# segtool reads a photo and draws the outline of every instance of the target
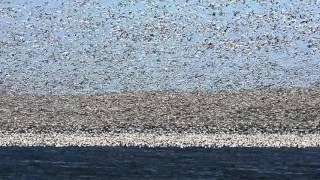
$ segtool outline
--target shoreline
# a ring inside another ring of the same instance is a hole
[[[70,96],[44,96],[4,94],[0,94],[0,132],[7,133],[70,133],[79,132],[95,134],[112,133],[144,133],[159,134],[176,133],[217,134],[221,133],[232,134],[255,134],[259,133],[276,134],[320,134],[320,88],[293,88],[291,89],[264,89],[244,91],[203,92],[205,91],[189,92],[132,92],[112,93]]]
[[[214,148],[231,147],[271,147],[275,148],[288,147],[302,148],[315,147],[320,147],[320,134],[309,134],[301,135],[287,134],[283,135],[277,134],[260,134],[250,135],[228,134],[169,134],[165,135],[147,134],[140,134],[136,133],[132,134],[127,133],[117,134],[102,134],[98,135],[78,134],[29,134],[0,134],[0,147],[12,147],[16,146],[21,147],[40,147],[45,146],[62,147],[75,146],[79,147],[102,146],[108,146],[113,147],[117,146],[134,147],[147,147],[151,148],[160,147],[176,147],[180,148],[193,147]]]
[[[235,147],[244,145],[250,147],[276,147],[280,146],[293,147],[320,147],[320,88],[291,88],[289,89],[260,89],[244,91],[232,91],[210,92],[203,91],[189,92],[154,91],[148,92],[126,92],[69,96],[48,96],[5,94],[0,94],[0,146],[13,145],[59,145],[65,146],[70,145],[80,146],[84,144],[109,146],[116,145],[143,146],[172,146],[183,147],[196,146],[205,147],[226,146]]]

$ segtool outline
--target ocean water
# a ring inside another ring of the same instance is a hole
[[[124,147],[63,147],[59,148],[55,147],[0,147],[0,179],[24,179],[28,180],[33,179],[319,179],[320,175],[320,150],[316,148],[299,149],[293,148],[222,148],[218,149],[192,148],[146,148]]]
[[[257,1],[249,0],[245,1],[173,0],[156,1],[152,0],[133,1],[109,0],[108,1],[88,0],[65,1],[61,0],[0,0],[0,90],[42,94],[75,94],[133,90],[187,90],[205,89],[210,90],[233,89],[247,89],[259,87],[302,87],[318,84],[320,79],[320,1],[314,0]]]

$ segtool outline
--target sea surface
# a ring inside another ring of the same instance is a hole
[[[316,148],[296,149],[298,148],[221,148],[217,149],[193,148],[147,148],[125,147],[35,147],[0,147],[0,179],[110,179],[319,179],[320,175],[320,149]]]

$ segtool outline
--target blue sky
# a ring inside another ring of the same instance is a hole
[[[55,1],[33,0],[23,1],[5,0],[0,6],[0,40],[1,44],[0,51],[0,77],[3,81],[2,87],[27,92],[62,94],[87,93],[128,90],[158,90],[167,89],[186,90],[205,89],[209,90],[230,89],[247,89],[259,87],[281,87],[308,86],[319,81],[320,77],[319,46],[320,30],[319,32],[320,9],[316,2],[304,1],[274,1],[279,3],[251,1],[213,1],[184,1],[180,0],[162,1],[87,1],[83,0],[71,1]]]

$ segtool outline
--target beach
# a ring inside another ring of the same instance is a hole
[[[0,111],[1,145],[15,144],[28,146],[45,144],[50,145],[108,145],[149,146],[201,146],[205,147],[216,146],[259,146],[266,147],[295,146],[310,147],[319,146],[320,118],[320,88],[315,87],[311,88],[299,88],[281,89],[269,88],[252,90],[226,91],[213,92],[209,91],[180,92],[176,91],[128,92],[105,93],[86,95],[40,95],[7,93],[1,95],[0,101],[1,107]]]

